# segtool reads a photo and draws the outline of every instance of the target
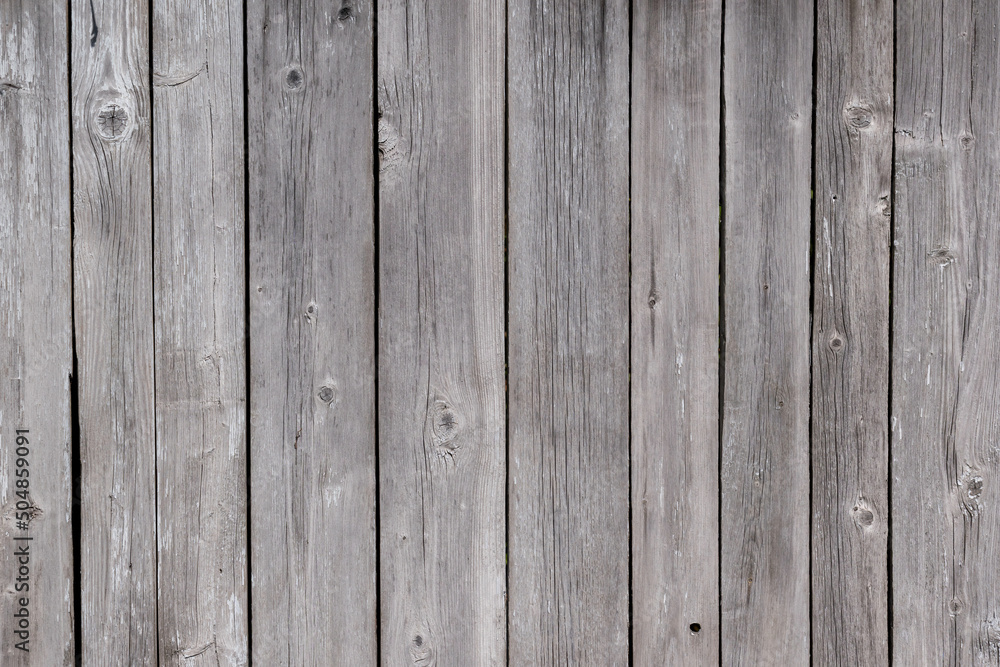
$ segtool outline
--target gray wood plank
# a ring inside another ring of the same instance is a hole
[[[724,59],[725,182],[724,191],[724,393],[721,483],[722,657],[724,664],[808,664],[809,654],[809,436],[810,194],[813,3],[770,0],[758,3],[726,3]]]
[[[381,610],[382,659],[386,665],[501,665],[506,662],[505,591],[504,218],[504,1],[468,2],[388,0],[379,4],[378,27],[380,298],[379,363]]]
[[[78,362],[81,475],[81,539],[82,649],[84,664],[154,664],[157,655],[155,501],[155,444],[153,351],[151,177],[148,4],[125,0],[95,0],[91,3],[74,3],[72,15],[72,73],[75,325]]]
[[[817,8],[816,132],[815,157],[812,413],[812,656],[817,665],[875,665],[888,663],[888,532],[889,246],[891,205],[893,5],[889,0],[819,0]]]
[[[722,14],[720,0],[675,3],[635,0],[632,10],[632,190],[631,195],[632,319],[631,356],[633,658],[636,664],[713,664],[719,661],[718,407],[719,403],[719,142]]]
[[[316,0],[250,0],[247,9],[249,172],[250,316],[252,652],[256,665],[303,665],[322,657],[326,664],[371,665],[376,661],[374,267],[373,9],[370,2],[323,3]]]
[[[995,665],[1000,659],[1000,517],[996,510],[1000,434],[997,331],[1000,326],[1000,228],[996,225],[1000,207],[996,186],[1000,172],[1000,121],[996,118],[1000,102],[996,64],[1000,59],[1000,10],[994,2],[956,3],[926,0],[897,6],[895,255],[893,301],[892,535],[893,655],[894,664]]]
[[[71,443],[70,376],[72,365],[70,183],[67,68],[68,64],[68,9],[65,3],[48,4],[0,0],[0,157],[0,296],[0,514],[0,627],[0,665],[43,667],[74,664],[70,453]],[[19,571],[24,547],[28,549],[27,580]],[[26,608],[28,628],[18,627]]]
[[[152,4],[154,147],[154,289],[157,453],[157,510],[160,664],[232,665],[247,664],[246,477],[245,261],[243,89],[243,2],[178,2],[155,0]]]
[[[622,0],[582,3],[565,0],[530,0],[508,4],[509,130],[509,516],[510,665],[626,665],[629,659],[629,261],[628,211],[629,147],[629,3]]]

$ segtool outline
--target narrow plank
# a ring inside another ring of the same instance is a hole
[[[816,664],[875,665],[888,663],[888,530],[889,244],[891,205],[893,4],[888,0],[821,0],[817,1],[815,153],[812,415],[812,656]]]
[[[302,665],[321,657],[326,664],[371,665],[376,661],[374,268],[373,9],[371,2],[326,3],[315,0],[250,0],[247,8],[250,268],[251,534],[253,662],[263,665]]]
[[[72,15],[72,73],[75,330],[78,361],[81,476],[81,541],[82,649],[84,664],[153,664],[157,654],[156,597],[154,376],[153,372],[151,130],[149,74],[149,6],[132,0],[97,0],[74,4]]]
[[[632,186],[631,201],[632,313],[631,358],[633,656],[636,664],[717,664],[719,660],[718,442],[719,396],[719,157],[722,17],[720,0],[677,3],[635,0],[632,10]]]
[[[245,265],[243,87],[243,3],[236,0],[177,3],[171,0],[152,1],[154,147],[154,282],[157,460],[157,513],[160,664],[211,665],[247,664],[246,473]]]
[[[378,28],[380,296],[379,366],[381,609],[382,661],[390,665],[502,665],[505,661],[505,533],[504,276],[504,1],[468,2],[388,0],[379,4]]]
[[[565,0],[533,0],[509,3],[509,172],[509,512],[510,665],[627,665],[629,658],[629,189],[629,3],[623,0],[582,3]]]
[[[0,620],[0,664],[14,666],[75,665],[72,604],[73,568],[70,463],[71,432],[70,377],[72,366],[71,255],[68,96],[68,9],[65,3],[44,4],[0,0],[0,163],[0,382],[0,515]],[[22,547],[29,548],[27,581],[19,571]]]
[[[1000,102],[996,63],[1000,60],[1000,10],[995,3],[924,1],[898,5],[896,92],[896,195],[893,309],[892,532],[893,658],[894,664],[996,664],[1000,655],[1000,516],[996,511],[1000,476],[1000,391],[996,376],[1000,357],[996,334],[1000,324],[1000,231],[996,223],[1000,210],[996,184],[1000,174],[1000,123],[996,115]]]
[[[810,191],[813,3],[768,0],[759,3],[739,2],[726,4],[724,40],[725,170],[724,203],[724,390],[721,481],[722,659],[725,664],[808,664],[809,656],[809,442]]]

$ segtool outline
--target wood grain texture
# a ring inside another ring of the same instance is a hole
[[[875,665],[888,663],[888,536],[889,246],[891,205],[893,5],[887,0],[819,0],[817,8],[815,155],[812,412],[812,656],[817,665]]]
[[[70,186],[69,161],[67,5],[0,0],[0,301],[0,535],[0,624],[3,628],[0,644],[0,665],[45,667],[74,664],[70,451],[71,444],[70,377],[72,363]],[[15,615],[22,611],[21,598],[28,600],[28,636],[18,636]],[[20,581],[18,550],[29,546],[28,581]],[[26,429],[27,465],[18,466],[18,429]],[[27,638],[27,653],[16,646]]]
[[[379,3],[378,39],[380,262],[379,390],[382,661],[389,665],[502,665],[505,661],[505,527],[504,284],[504,2],[390,1]]]
[[[629,658],[629,240],[628,232],[629,4],[621,0],[581,3],[564,0],[531,0],[509,3],[508,23],[509,123],[509,511],[510,665],[627,665]]]
[[[632,213],[631,236],[632,280],[631,390],[632,440],[632,565],[633,657],[636,664],[713,664],[719,661],[718,443],[719,393],[719,153],[722,14],[719,0],[682,3],[636,0],[632,10]]]
[[[722,659],[725,664],[807,664],[809,657],[809,314],[810,193],[813,3],[768,1],[726,3],[724,58],[725,185],[724,190],[724,396],[721,483]]]
[[[247,35],[249,80],[251,420],[251,538],[254,663],[264,665],[305,665],[321,658],[323,664],[370,665],[376,663],[375,516],[375,461],[373,79],[373,10],[370,2],[325,3],[314,0],[251,0],[248,5]]]
[[[154,378],[153,368],[151,130],[149,75],[149,5],[131,0],[95,0],[91,3],[75,2],[72,8],[72,113],[73,117],[75,334],[78,361],[81,476],[81,531],[82,647],[84,664],[136,665],[155,664],[157,657]]]
[[[895,664],[980,665],[1000,663],[1000,517],[997,513],[1000,455],[1000,392],[997,385],[1000,272],[1000,201],[996,186],[1000,173],[997,68],[1000,57],[1000,8],[989,2],[952,3],[926,0],[897,7],[895,258],[893,300],[892,548],[893,660]]]
[[[246,416],[243,41],[243,2],[182,2],[154,0],[152,7],[154,144],[154,286],[157,452],[157,510],[160,664],[241,665],[248,661],[246,503]]]

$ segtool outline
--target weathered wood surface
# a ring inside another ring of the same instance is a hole
[[[810,192],[813,3],[769,1],[726,3],[724,38],[724,335],[724,393],[721,480],[721,547],[722,661],[727,664],[807,664],[809,659],[809,427]]]
[[[629,259],[628,255],[629,5],[621,0],[580,4],[566,0],[533,0],[508,4],[509,165],[509,488],[509,661],[518,665],[626,665],[629,659]]]
[[[386,665],[499,665],[505,663],[505,569],[504,256],[504,2],[390,1],[379,3],[378,75],[379,225],[379,436],[381,556],[381,657]]]
[[[128,0],[96,0],[72,5],[72,76],[75,340],[79,378],[78,395],[81,477],[80,582],[83,663],[87,664],[155,664],[157,657],[157,606],[155,458],[153,345],[151,136],[148,5]]]
[[[249,96],[248,106],[251,459],[250,517],[253,623],[253,662],[263,665],[303,665],[322,657],[324,664],[369,665],[376,663],[374,272],[373,77],[373,8],[368,2],[330,4],[313,0],[289,1],[251,0],[247,8]]]
[[[72,568],[70,375],[72,366],[71,258],[68,87],[67,6],[4,0],[0,2],[0,384],[0,589],[1,665],[45,667],[74,664]],[[13,619],[21,610],[20,598],[28,599],[29,637],[14,635]],[[26,545],[31,552],[29,582],[19,581],[18,551]],[[27,457],[18,456],[18,444],[27,447]],[[26,638],[28,653],[16,648]]]
[[[812,387],[812,658],[817,665],[884,665],[888,663],[888,489],[889,291],[891,190],[893,5],[888,0],[819,0],[817,7],[813,304]]]
[[[998,183],[1000,164],[997,111],[1000,106],[996,64],[1000,58],[1000,10],[995,3],[979,2],[964,4],[928,0],[897,6],[895,255],[893,301],[892,545],[893,655],[894,664],[995,665],[1000,658],[1000,523],[996,508],[1000,433],[996,371],[1000,358],[996,334],[1000,324],[1000,243]]]
[[[719,409],[719,167],[722,6],[718,0],[683,3],[637,0],[632,7],[631,255],[632,481],[632,652],[635,665],[719,663],[718,421]]]
[[[243,2],[178,2],[155,0],[152,5],[154,236],[154,288],[157,454],[157,526],[159,594],[158,609],[160,663],[194,665],[247,664],[246,413],[243,41]]]

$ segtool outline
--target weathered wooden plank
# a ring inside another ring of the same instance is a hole
[[[1000,398],[996,370],[1000,362],[996,333],[1000,325],[1000,230],[996,223],[1000,210],[996,185],[1000,176],[1000,125],[996,113],[1000,103],[996,64],[1000,59],[1000,8],[992,2],[959,3],[927,0],[897,6],[895,253],[893,303],[892,537],[893,655],[894,664],[996,664],[1000,657],[1000,519],[996,509],[1000,461]]]
[[[817,1],[815,155],[812,414],[812,655],[816,664],[873,665],[888,663],[888,522],[889,258],[893,76],[892,72],[893,10],[890,0],[821,0]]]
[[[503,254],[504,213],[504,2],[388,1],[379,4],[378,37],[380,265],[379,389],[382,660],[391,665],[500,665],[505,663],[505,524],[504,287]]]
[[[509,3],[508,43],[510,168],[509,179],[509,512],[510,664],[626,665],[629,658],[629,360],[629,239],[628,235],[629,5],[623,0],[583,3],[564,0],[534,0]]]
[[[97,0],[72,5],[72,90],[74,193],[74,260],[76,350],[78,358],[81,477],[81,539],[82,651],[85,664],[152,664],[157,655],[155,503],[155,448],[153,347],[149,52],[149,5],[131,0]]]
[[[70,449],[71,445],[70,378],[72,359],[70,187],[67,68],[68,64],[68,16],[66,3],[46,4],[0,0],[0,329],[0,557],[0,628],[0,664],[14,666],[74,665],[72,606],[73,564],[71,513]],[[29,562],[19,562],[26,547]],[[25,564],[27,577],[18,570]]]
[[[373,9],[370,2],[323,3],[316,0],[252,0],[248,4],[249,135],[251,398],[251,549],[254,663],[266,665],[301,665],[320,657],[328,664],[371,665],[376,661],[374,267]]]
[[[810,190],[813,3],[769,1],[726,3],[724,59],[725,184],[724,189],[724,393],[721,485],[722,563],[722,659],[725,664],[808,664],[809,655],[809,316]]]
[[[235,665],[247,663],[246,474],[245,262],[243,88],[243,5],[235,0],[179,3],[168,0],[154,0],[152,5],[154,145],[154,284],[157,458],[157,510],[160,664]]]
[[[633,654],[636,665],[719,663],[718,531],[719,145],[722,16],[720,0],[677,3],[636,0],[632,10],[632,223],[631,228],[632,294],[632,538]]]

